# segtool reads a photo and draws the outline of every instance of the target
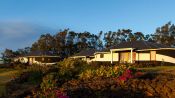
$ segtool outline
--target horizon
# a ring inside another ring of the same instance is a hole
[[[170,21],[173,23],[175,20],[175,13],[173,13],[173,5],[175,1],[169,0],[168,1],[162,0],[136,0],[132,1],[122,0],[112,0],[108,1],[102,0],[95,0],[97,1],[91,0],[86,1],[78,0],[71,1],[65,0],[54,0],[50,1],[46,0],[39,0],[35,1],[35,0],[26,1],[20,0],[16,1],[10,0],[1,1],[0,8],[0,37],[1,35],[0,44],[0,53],[6,48],[15,50],[19,48],[23,48],[29,46],[39,38],[41,34],[49,33],[53,35],[54,34],[61,29],[65,29],[68,28],[72,31],[78,32],[82,32],[87,31],[91,33],[96,34],[101,31],[105,32],[110,31],[116,31],[119,29],[130,29],[134,32],[141,32],[144,34],[149,34],[154,33],[155,29]]]

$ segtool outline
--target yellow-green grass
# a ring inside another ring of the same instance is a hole
[[[157,66],[155,67],[151,67],[139,68],[137,69],[141,69],[147,72],[154,72],[165,71],[174,70],[175,72],[175,66]]]
[[[17,72],[17,70],[6,68],[1,68],[0,71],[0,95],[1,97],[4,93],[5,95],[5,87],[6,83],[10,81],[13,77],[13,75],[14,77]]]

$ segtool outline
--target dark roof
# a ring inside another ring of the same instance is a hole
[[[32,51],[28,54],[24,55],[27,56],[58,56],[53,53],[54,52],[48,51],[42,51],[38,50],[36,51]]]
[[[104,49],[96,51],[97,52],[110,52],[110,48],[104,48]]]
[[[123,42],[117,45],[110,48],[110,49],[114,49],[127,48],[134,48],[139,50],[142,49],[151,49],[166,48],[171,48],[165,45],[151,42],[145,41],[131,41],[129,42]]]
[[[94,54],[96,50],[94,49],[87,49],[80,51],[80,52],[72,56],[94,56]]]

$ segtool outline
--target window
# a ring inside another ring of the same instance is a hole
[[[104,58],[104,54],[100,54],[100,58]]]

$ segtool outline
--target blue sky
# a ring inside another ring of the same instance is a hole
[[[69,28],[72,30],[79,32],[88,31],[95,34],[102,30],[102,31],[106,32],[110,30],[115,31],[119,29],[131,29],[135,32],[140,31],[146,34],[154,33],[155,29],[156,28],[170,21],[174,24],[175,18],[174,8],[175,0],[1,0],[0,3],[0,52],[6,48],[16,49],[25,47],[30,46],[33,42],[37,40],[40,35],[48,32],[53,34],[62,29]]]

